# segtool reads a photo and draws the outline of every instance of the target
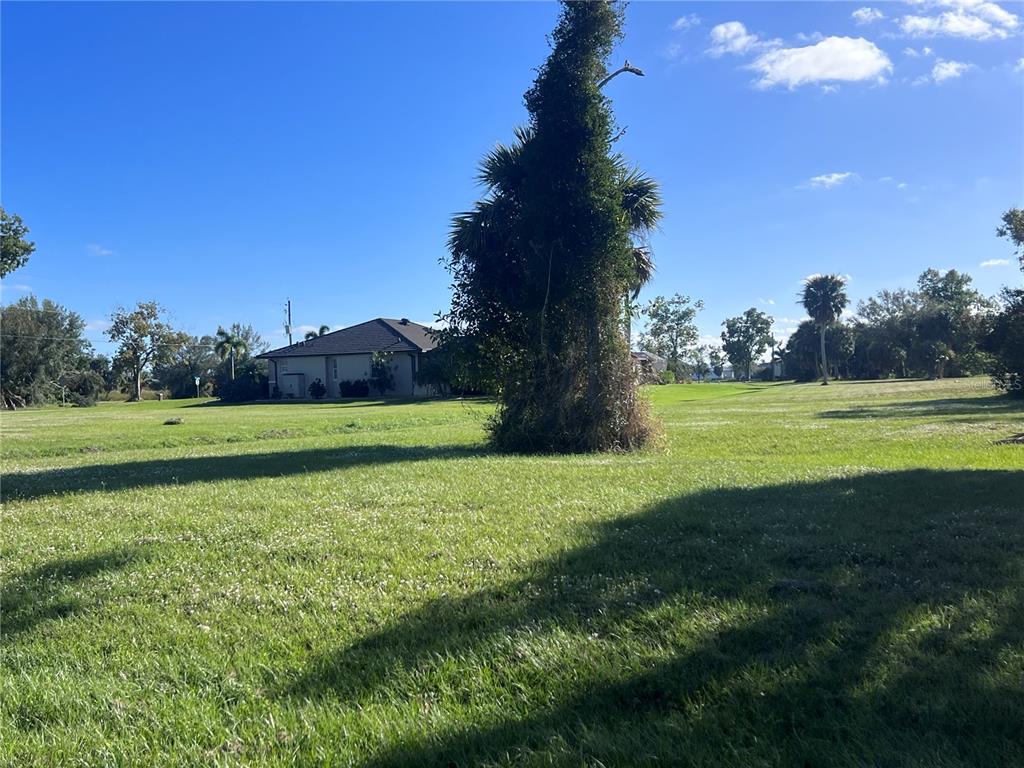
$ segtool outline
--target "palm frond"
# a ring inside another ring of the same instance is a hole
[[[651,250],[646,246],[636,246],[632,249],[633,265],[633,277],[631,285],[632,297],[635,301],[641,290],[653,277],[655,266]]]
[[[811,276],[805,280],[801,298],[801,302],[811,318],[820,325],[826,325],[834,322],[838,319],[849,302],[845,289],[846,281],[841,275],[833,274]]]
[[[662,204],[658,183],[637,168],[622,169],[619,183],[621,188],[622,208],[629,224],[630,230],[635,234],[646,234],[656,227],[662,216],[660,209]]]

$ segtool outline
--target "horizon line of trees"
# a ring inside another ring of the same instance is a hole
[[[234,323],[227,330],[220,326],[215,334],[196,336],[176,329],[166,320],[166,312],[157,302],[143,301],[131,309],[119,308],[112,313],[106,337],[118,346],[113,356],[98,354],[84,335],[85,322],[79,314],[46,298],[41,301],[31,294],[0,308],[0,399],[4,408],[12,409],[55,403],[79,406],[89,406],[117,391],[133,401],[142,400],[146,391],[162,393],[174,398],[214,395],[230,402],[257,399],[266,395],[266,364],[254,358],[268,347],[253,326]]]
[[[914,289],[883,290],[857,304],[856,311],[843,319],[850,301],[841,275],[814,275],[806,279],[799,299],[809,316],[782,345],[772,334],[772,316],[753,307],[722,322],[721,345],[700,344],[695,318],[704,303],[679,294],[655,297],[639,311],[648,320],[637,347],[666,359],[667,369],[662,381],[706,380],[711,374],[721,378],[726,359],[739,377],[752,378],[752,367],[769,352],[769,365],[758,373],[765,378],[775,378],[776,362],[782,362],[786,377],[805,382],[820,379],[824,385],[834,378],[877,379],[914,376],[932,378],[989,374],[996,387],[1016,396],[1024,396],[1024,289],[1005,286],[996,297],[986,297],[973,287],[970,275],[953,270],[926,269],[918,278]],[[995,234],[1010,241],[1024,271],[1024,210],[1012,207],[1004,213]]]

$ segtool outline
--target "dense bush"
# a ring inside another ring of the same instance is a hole
[[[314,399],[320,400],[325,396],[327,391],[325,386],[321,380],[317,378],[309,385],[308,390],[309,395]]]
[[[250,358],[236,364],[235,380],[229,379],[229,373],[219,370],[215,372],[215,383],[214,394],[225,402],[243,402],[262,399],[268,396],[268,381],[265,370],[265,362]]]
[[[65,391],[65,398],[67,402],[75,406],[84,407],[95,405],[100,396],[106,392],[103,376],[93,371],[87,370],[70,373],[64,376],[61,381]]]
[[[445,397],[452,395],[460,396],[493,393],[495,389],[493,382],[488,379],[489,371],[480,348],[470,339],[449,333],[440,332],[436,335],[442,340],[438,347],[420,357],[419,364],[416,374],[416,383],[422,386],[431,388],[435,394]]]
[[[368,381],[364,380],[358,380],[352,381],[347,380],[340,382],[339,387],[340,396],[344,398],[359,398],[368,397],[370,392],[370,386]]]
[[[371,358],[371,364],[370,381],[377,392],[382,395],[394,388],[394,375],[392,365],[392,354],[384,352],[374,352]]]
[[[991,332],[986,340],[986,349],[992,354],[993,360],[990,370],[994,385],[1015,397],[1024,397],[1024,289],[1013,289],[1006,287],[1001,296],[1005,306],[994,321]]]

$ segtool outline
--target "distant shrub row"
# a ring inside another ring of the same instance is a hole
[[[357,398],[368,397],[370,393],[370,385],[368,381],[364,379],[352,381],[346,380],[339,383],[339,393],[341,398]]]

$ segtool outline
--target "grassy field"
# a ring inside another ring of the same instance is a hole
[[[0,760],[3,765],[369,765],[1024,766],[1024,446],[996,442],[1024,430],[1024,407],[993,395],[984,380],[813,385],[677,385],[649,393],[666,435],[661,450],[629,455],[535,457],[490,455],[481,442],[490,404],[480,401],[223,406],[178,402],[3,413]]]

